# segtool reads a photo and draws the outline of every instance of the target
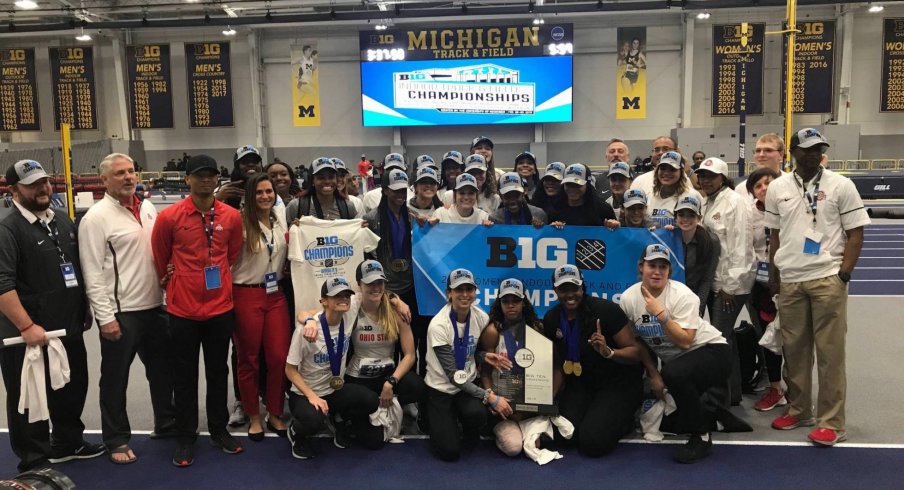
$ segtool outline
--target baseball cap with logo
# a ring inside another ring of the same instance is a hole
[[[396,190],[407,189],[409,185],[408,175],[401,169],[394,168],[385,174],[384,185],[385,186],[392,190]]]
[[[727,177],[729,176],[727,163],[721,159],[716,157],[712,157],[705,159],[695,171],[695,173],[699,173],[703,171],[707,171]]]
[[[498,297],[501,298],[507,295],[514,295],[520,298],[524,298],[525,296],[523,283],[519,279],[510,278],[502,281],[499,290]]]
[[[640,204],[645,206],[649,203],[646,195],[644,191],[640,189],[630,189],[623,195],[623,208],[627,209],[632,206]]]
[[[366,260],[359,265],[359,266],[356,270],[356,281],[360,283],[370,284],[378,280],[386,280],[385,272],[380,262],[373,260]]]
[[[548,177],[561,181],[563,178],[566,166],[561,162],[550,162],[546,167],[540,179],[542,180]]]
[[[348,173],[347,167],[345,163],[342,159],[334,157],[335,158],[330,158],[330,161],[334,166],[338,172],[343,173],[341,172]]]
[[[479,190],[476,179],[475,177],[469,174],[464,173],[459,175],[456,179],[454,190],[458,190],[469,186],[477,190]]]
[[[562,182],[563,184],[568,183],[572,183],[580,185],[584,185],[588,183],[589,177],[587,169],[583,164],[575,163],[568,166],[565,170]]]
[[[329,158],[325,157],[320,157],[312,160],[311,173],[312,176],[324,171],[330,170],[336,172],[337,170],[333,162]]]
[[[471,147],[472,149],[482,143],[487,145],[492,149],[494,145],[491,139],[485,136],[477,136],[472,140]]]
[[[49,177],[39,162],[28,159],[17,161],[13,166],[9,167],[6,173],[6,180],[8,185],[13,185],[19,183],[26,185],[30,185],[43,178]]]
[[[659,259],[670,260],[670,254],[668,248],[662,245],[657,243],[648,245],[645,249],[643,260],[646,261],[650,261]]]
[[[477,287],[473,274],[467,269],[460,268],[454,270],[449,274],[447,282],[449,289],[453,289],[466,284]]]
[[[255,155],[258,161],[261,161],[260,151],[251,145],[245,145],[236,149],[233,161],[236,162],[246,156],[251,155]]]
[[[617,161],[610,164],[608,174],[609,178],[614,175],[621,175],[628,179],[632,179],[631,171],[629,165],[625,162],[621,161]]]
[[[676,214],[678,210],[688,209],[694,211],[698,216],[701,215],[701,203],[696,197],[692,196],[685,196],[679,200],[675,208]]]
[[[432,167],[437,168],[436,164],[433,158],[429,155],[424,154],[417,157],[416,162],[416,169],[420,169],[428,166]]]
[[[454,150],[450,150],[443,155],[443,159],[441,163],[445,163],[448,159],[449,160],[453,161],[459,165],[463,165],[463,158],[462,154],[458,151]]]
[[[438,184],[440,183],[440,179],[437,172],[434,168],[428,166],[422,168],[417,171],[415,183],[421,182],[423,180],[430,180]]]
[[[481,155],[477,154],[469,155],[465,161],[465,172],[472,170],[480,170],[485,172],[487,170],[487,166],[485,158]]]
[[[682,159],[681,155],[677,152],[673,151],[669,151],[660,156],[659,164],[666,164],[676,169],[681,169],[682,165]]]
[[[526,159],[530,159],[533,163],[535,166],[536,164],[536,157],[532,152],[528,151],[523,151],[516,156],[514,161],[516,163],[526,158]]]
[[[500,195],[504,195],[510,192],[516,191],[522,193],[524,192],[521,176],[517,173],[513,172],[507,172],[500,178],[499,191]]]
[[[554,287],[558,287],[566,283],[571,283],[580,286],[583,284],[582,274],[576,266],[571,264],[566,264],[555,268],[553,275],[553,281]]]
[[[348,283],[343,277],[334,277],[326,280],[323,284],[321,290],[321,297],[333,297],[344,291],[348,291],[354,294],[354,291]]]
[[[407,171],[407,166],[402,155],[398,153],[388,153],[384,158],[384,171],[387,171],[392,168],[398,168]]]
[[[219,175],[219,171],[217,163],[213,158],[207,155],[201,154],[190,157],[186,164],[186,175],[192,175],[202,170],[211,170]]]
[[[819,131],[814,128],[804,128],[792,135],[790,142],[790,149],[801,148],[810,148],[819,145],[823,145],[827,148],[830,146],[828,142]]]

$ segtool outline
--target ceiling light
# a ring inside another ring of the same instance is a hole
[[[699,12],[696,17],[699,20],[705,20],[710,18],[711,14],[709,12],[703,11],[705,12]]]
[[[534,17],[533,24],[536,25],[540,25],[545,24],[545,20],[540,17],[536,17],[535,19]]]
[[[77,40],[83,42],[91,41],[93,39],[92,38],[89,34],[85,33],[84,29],[82,28],[79,35],[74,38]]]
[[[21,9],[26,10],[32,10],[38,8],[38,4],[32,0],[18,0],[15,2],[15,6]]]
[[[878,13],[883,11],[885,6],[881,5],[872,5],[868,8],[868,12],[873,13]]]
[[[228,17],[232,18],[236,18],[239,16],[238,15],[235,9],[230,7],[229,6],[224,4],[221,9],[226,13]]]
[[[187,4],[188,3],[197,3],[201,1],[199,0],[185,0]]]
[[[227,26],[227,28],[221,32],[227,36],[232,36],[236,35],[236,30],[231,27],[232,26]]]

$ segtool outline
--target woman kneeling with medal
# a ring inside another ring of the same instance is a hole
[[[559,303],[548,311],[544,318],[544,335],[554,341],[554,363],[557,368],[554,374],[554,389],[558,394],[559,413],[574,424],[576,430],[573,438],[582,454],[593,457],[599,457],[614,449],[619,439],[634,428],[634,414],[642,401],[642,369],[639,363],[639,348],[635,341],[632,325],[619,307],[610,301],[589,296],[581,273],[575,265],[567,264],[554,269],[553,283]]]
[[[426,383],[428,387],[427,416],[431,448],[438,458],[445,461],[459,460],[462,446],[462,435],[459,429],[459,422],[465,435],[476,438],[478,429],[487,422],[486,405],[503,417],[510,416],[513,410],[506,399],[476,385],[477,370],[474,356],[478,338],[488,322],[488,316],[479,308],[473,304],[476,296],[476,282],[472,273],[464,268],[451,271],[447,281],[447,291],[448,302],[431,321],[427,331],[428,346]]]

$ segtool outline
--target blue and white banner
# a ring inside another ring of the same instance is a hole
[[[465,268],[474,273],[478,286],[477,303],[487,312],[498,293],[499,283],[506,278],[514,277],[522,281],[536,311],[541,317],[557,300],[552,284],[552,273],[557,266],[568,263],[577,265],[582,271],[589,294],[618,302],[622,293],[639,279],[637,264],[645,246],[652,243],[660,243],[672,250],[672,278],[684,283],[683,250],[679,231],[656,230],[652,232],[642,228],[620,228],[612,232],[603,227],[568,226],[560,230],[548,225],[539,229],[523,225],[497,225],[486,227],[480,225],[438,224],[434,226],[414,227],[413,234],[414,279],[419,309],[422,315],[434,315],[446,302],[447,275],[456,268]]]

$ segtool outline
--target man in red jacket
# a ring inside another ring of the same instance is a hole
[[[231,267],[238,259],[243,241],[242,221],[239,212],[215,198],[214,191],[217,185],[218,165],[214,159],[205,155],[190,157],[186,165],[186,179],[191,195],[165,209],[159,215],[151,237],[155,266],[160,277],[165,277],[168,264],[174,265],[174,272],[166,288],[166,299],[172,332],[175,384],[176,429],[179,433],[178,444],[172,463],[182,468],[192,464],[198,421],[198,351],[203,347],[207,392],[207,419],[212,443],[230,455],[242,452],[242,447],[227,431],[227,362],[229,342],[234,328]]]

